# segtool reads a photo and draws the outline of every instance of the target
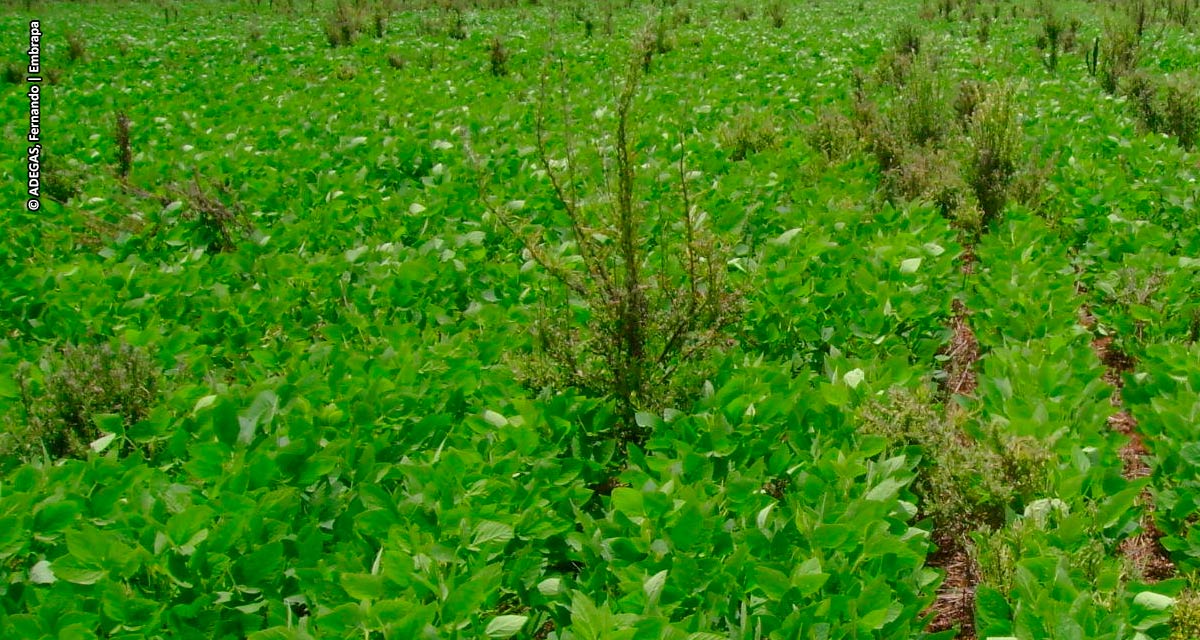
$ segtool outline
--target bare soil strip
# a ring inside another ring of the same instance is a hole
[[[978,579],[974,563],[961,541],[951,538],[937,539],[938,551],[926,561],[928,565],[945,571],[945,578],[936,595],[936,599],[931,608],[934,617],[927,630],[934,633],[959,628],[957,638],[964,640],[976,640],[975,621],[975,591]]]
[[[1144,581],[1151,582],[1167,579],[1175,575],[1176,569],[1167,552],[1160,543],[1161,534],[1154,521],[1154,500],[1148,488],[1142,491],[1139,501],[1143,509],[1140,533],[1121,542],[1120,549]],[[1149,453],[1137,428],[1137,421],[1128,410],[1122,409],[1108,418],[1108,425],[1112,430],[1129,438],[1119,453],[1123,466],[1122,476],[1130,480],[1147,477],[1152,473],[1146,459]],[[1120,391],[1123,386],[1123,374],[1133,370],[1136,364],[1135,360],[1115,346],[1113,336],[1098,336],[1090,342],[1093,349],[1106,368],[1104,378],[1115,390],[1110,402],[1117,407],[1123,406]],[[1092,331],[1096,325],[1096,319],[1085,302],[1080,311],[1081,324]]]
[[[980,355],[978,342],[968,322],[969,313],[960,300],[954,300],[953,307],[955,314],[951,321],[951,327],[953,334],[947,353],[950,358],[947,369],[948,377],[946,384],[949,395],[971,395],[978,385],[974,366]]]
[[[963,541],[953,536],[934,537],[938,550],[927,561],[928,566],[945,571],[945,579],[940,586],[930,611],[935,614],[928,631],[937,632],[958,628],[957,638],[964,640],[975,640],[975,590],[979,575]],[[969,323],[969,311],[961,301],[956,299],[953,303],[954,315],[950,322],[951,340],[945,351],[949,357],[945,387],[947,394],[946,411],[952,413],[964,410],[952,399],[956,395],[971,395],[977,387],[975,364],[980,356],[979,344]],[[963,255],[963,273],[970,274],[974,272],[975,258],[969,248]],[[970,442],[964,442],[964,446],[971,446]]]

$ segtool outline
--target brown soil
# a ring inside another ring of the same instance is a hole
[[[943,535],[935,540],[938,550],[928,558],[927,565],[944,571],[945,577],[928,612],[934,615],[927,630],[935,633],[958,628],[957,638],[964,640],[975,640],[975,591],[978,580],[976,568],[962,540],[954,536]],[[973,394],[978,386],[975,365],[980,357],[980,347],[969,322],[970,313],[962,301],[955,299],[952,304],[953,315],[950,321],[951,338],[949,343],[941,352],[947,356],[945,388],[948,396]],[[963,273],[969,275],[975,273],[977,260],[972,247],[966,246],[961,257]],[[948,400],[945,408],[950,415],[962,410],[956,402]],[[973,446],[963,433],[963,446]]]
[[[975,640],[976,636],[974,611],[975,601],[975,589],[978,579],[974,564],[965,547],[951,539],[938,540],[939,549],[927,560],[928,566],[945,570],[945,578],[929,611],[934,617],[927,630],[934,633],[957,628],[959,631],[956,637],[962,640]]]
[[[968,245],[965,247],[961,256],[962,267],[961,268],[963,273],[969,275],[974,273],[977,260],[972,247]]]
[[[1123,464],[1123,476],[1129,479],[1135,479],[1150,476],[1150,469],[1144,459],[1149,453],[1136,429],[1136,421],[1128,411],[1122,410],[1108,418],[1108,425],[1115,431],[1131,439],[1121,448],[1120,454]]]
[[[1123,385],[1122,374],[1133,370],[1136,364],[1134,359],[1113,345],[1113,339],[1110,335],[1096,338],[1092,342],[1092,347],[1106,368],[1104,379],[1119,391]],[[1113,405],[1119,405],[1120,401],[1118,394],[1114,394]]]
[[[952,337],[949,345],[945,352],[950,358],[947,368],[947,389],[951,394],[968,395],[974,392],[977,386],[977,381],[974,366],[980,355],[978,343],[968,321],[968,312],[962,302],[956,299],[953,303],[954,315],[951,321]]]
[[[1152,517],[1148,511],[1143,518],[1143,526],[1146,530],[1137,535],[1126,539],[1120,544],[1120,550],[1131,563],[1145,582],[1151,583],[1172,578],[1176,573],[1176,568],[1165,549],[1161,545],[1159,540],[1162,535],[1154,525]]]
[[[547,620],[532,637],[536,640],[544,640],[550,637],[550,636],[555,630],[555,626],[553,620]]]
[[[1174,577],[1176,569],[1167,552],[1160,543],[1161,534],[1154,522],[1154,506],[1153,497],[1147,488],[1138,499],[1143,509],[1141,521],[1142,532],[1123,541],[1120,546],[1121,552],[1145,581],[1153,582]],[[1119,453],[1123,466],[1122,475],[1129,480],[1147,477],[1152,473],[1146,459],[1149,453],[1137,428],[1137,421],[1129,411],[1123,409],[1108,418],[1108,425],[1112,430],[1129,438]],[[1120,392],[1123,385],[1123,374],[1134,369],[1137,361],[1113,345],[1113,336],[1099,336],[1092,341],[1091,346],[1106,368],[1104,378],[1116,391],[1111,398],[1112,405],[1122,407]],[[1080,310],[1081,323],[1087,328],[1095,328],[1096,320],[1085,303]]]
[[[1081,325],[1089,329],[1093,329],[1097,322],[1095,316],[1091,313],[1090,306],[1086,303],[1082,303],[1079,314]],[[1076,291],[1082,295],[1083,292],[1077,282]]]
[[[621,481],[618,476],[614,475],[602,482],[591,485],[590,487],[597,495],[604,496],[610,496],[615,488],[628,487],[629,485]]]
[[[1143,508],[1143,514],[1140,521],[1142,532],[1123,541],[1120,546],[1121,551],[1134,567],[1144,581],[1154,582],[1175,576],[1176,569],[1168,553],[1162,546],[1160,540],[1162,536],[1154,521],[1154,501],[1149,489],[1144,489],[1138,499]],[[1149,454],[1138,431],[1135,418],[1127,411],[1122,410],[1109,418],[1108,423],[1113,430],[1130,438],[1119,452],[1123,465],[1123,476],[1130,480],[1147,477],[1152,473],[1145,459]]]

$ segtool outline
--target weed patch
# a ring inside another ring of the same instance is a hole
[[[781,136],[781,127],[777,119],[767,111],[762,109],[743,109],[730,120],[722,125],[718,132],[718,136],[721,146],[728,151],[731,161],[741,161],[756,153],[774,148],[779,144]]]
[[[549,93],[545,79],[538,115],[538,160],[551,181],[555,200],[566,214],[575,260],[564,262],[562,251],[506,208],[489,205],[490,212],[523,246],[526,255],[544,269],[559,287],[557,300],[575,300],[561,310],[550,307],[537,328],[538,351],[521,372],[528,380],[557,388],[572,386],[609,396],[617,402],[622,421],[616,437],[621,450],[644,441],[649,434],[647,422],[636,417],[643,411],[659,411],[681,393],[671,383],[702,363],[709,349],[716,347],[739,310],[739,298],[726,275],[726,250],[720,240],[707,229],[707,216],[695,206],[693,190],[683,155],[677,160],[678,207],[673,212],[659,203],[649,209],[638,195],[638,179],[631,138],[636,122],[633,107],[641,76],[640,56],[635,56],[613,110],[616,116],[612,155],[599,157],[595,165],[584,164],[581,154],[571,145],[576,135],[571,122],[564,122],[561,141],[567,148],[562,165],[551,157],[546,115]],[[580,175],[610,165],[614,179],[612,192],[589,194],[580,191]],[[652,229],[677,229],[676,242],[663,235],[645,235]],[[482,175],[482,161],[475,159]]]
[[[987,226],[999,217],[1007,201],[1009,185],[1018,168],[1021,149],[1020,131],[1011,90],[1005,87],[997,87],[989,92],[974,114],[970,128],[971,158],[967,172],[967,177],[983,215],[983,226]]]
[[[489,47],[489,67],[490,71],[493,76],[500,77],[508,75],[508,69],[509,53],[503,42],[498,36],[494,36],[491,40]]]
[[[886,437],[897,450],[915,446],[921,453],[918,478],[913,488],[922,499],[921,506],[924,513],[933,519],[935,529],[952,538],[962,540],[972,531],[985,528],[998,528],[1004,524],[1007,511],[1040,494],[1049,454],[1037,443],[1029,439],[1005,438],[993,432],[986,441],[974,442],[965,436],[960,422],[965,415],[947,416],[936,410],[929,390],[911,392],[895,389],[889,392],[886,400],[868,405],[857,415],[860,432]]]
[[[95,424],[96,417],[105,414],[117,415],[126,428],[147,417],[157,398],[159,374],[147,352],[125,344],[114,347],[106,343],[99,345],[68,345],[49,354],[34,373],[32,365],[25,365],[18,378],[28,429],[18,437],[23,455],[35,457],[42,448],[53,458],[85,456],[90,444],[101,435]]]
[[[367,16],[362,10],[355,6],[339,1],[325,17],[322,23],[323,31],[329,46],[334,48],[351,46],[367,27]]]

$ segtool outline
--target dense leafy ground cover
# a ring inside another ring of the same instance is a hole
[[[0,256],[0,604],[0,637],[731,638],[1200,638],[1200,220],[1197,135],[1200,6],[1188,0],[1047,3],[1007,0],[740,2],[684,0],[661,6],[635,2],[486,6],[55,2],[1,14],[11,79],[1,90],[12,160],[2,165],[9,204]],[[671,298],[700,248],[729,307],[718,326],[688,325],[677,344],[645,327],[666,353],[634,394],[623,392],[599,289],[591,265],[627,266],[611,237],[624,167],[630,168],[635,233],[652,315],[708,317]],[[42,22],[45,169],[42,210],[26,212],[24,40],[30,18]],[[559,368],[540,337],[567,326],[566,348],[592,355],[593,378]],[[570,226],[572,202],[600,218],[581,233]]]

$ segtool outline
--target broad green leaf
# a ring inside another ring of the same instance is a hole
[[[246,640],[299,640],[309,636],[301,635],[295,630],[284,626],[276,626],[249,634]]]
[[[117,437],[115,433],[109,433],[93,441],[89,444],[89,448],[96,453],[102,453],[114,440]]]
[[[643,590],[651,603],[657,602],[665,583],[668,574],[668,570],[663,570],[646,579],[643,585]]]
[[[1172,607],[1175,603],[1175,599],[1165,595],[1149,591],[1144,591],[1139,593],[1134,597],[1133,602],[1137,605],[1153,610],[1164,610]]]
[[[80,512],[79,504],[72,501],[58,501],[43,505],[36,513],[34,519],[34,529],[37,534],[44,535],[58,532],[65,528],[76,519]]]
[[[259,599],[253,602],[235,606],[232,608],[245,614],[253,614],[263,609],[268,603],[264,600]]]
[[[117,434],[125,432],[125,418],[121,415],[110,413],[97,413],[92,416],[92,421],[97,431],[103,434]]]
[[[771,512],[777,503],[776,502],[772,502],[759,511],[756,517],[756,524],[759,529],[765,529],[769,517]]]
[[[635,421],[638,426],[643,428],[650,429],[656,428],[661,422],[661,420],[658,415],[648,412],[635,412]]]
[[[46,560],[40,560],[30,569],[29,576],[30,581],[35,584],[52,584],[57,581],[55,574],[51,567],[51,563]]]
[[[54,567],[55,573],[59,579],[75,584],[84,585],[91,585],[97,583],[109,573],[105,568],[99,567],[85,566],[71,556],[65,556],[55,562]]]
[[[611,496],[611,503],[616,511],[629,515],[639,516],[644,513],[643,497],[641,491],[626,487],[618,487],[613,490]]]
[[[343,573],[340,577],[341,586],[351,597],[357,600],[375,600],[381,598],[384,594],[383,576],[364,573]]]
[[[915,273],[920,267],[922,263],[922,258],[911,258],[902,261],[900,265],[900,272],[906,274]]]
[[[518,633],[528,620],[528,616],[520,615],[501,615],[491,620],[484,631],[488,638],[508,638]]]
[[[237,443],[241,428],[241,424],[233,402],[226,399],[216,401],[210,416],[214,432],[221,443],[231,447]]]
[[[22,519],[15,517],[0,518],[0,561],[18,554],[30,539],[29,533],[22,525]],[[70,521],[63,518],[67,512],[61,511],[59,506],[54,513],[43,516],[45,525],[35,525],[39,532],[50,533],[64,528]],[[52,505],[65,504],[60,502],[52,503]]]
[[[1062,516],[1068,515],[1070,510],[1068,505],[1060,499],[1054,498],[1045,498],[1032,501],[1027,505],[1022,516],[1039,523],[1044,524],[1051,513],[1056,513]]]
[[[207,539],[209,533],[209,529],[201,529],[194,534],[183,543],[178,546],[177,551],[183,556],[190,556],[195,553],[198,546]]]
[[[476,547],[494,541],[506,542],[514,538],[514,531],[512,527],[508,525],[492,521],[482,521],[475,528],[473,536],[472,545]]]
[[[805,574],[794,576],[791,582],[792,586],[796,588],[802,596],[808,596],[820,590],[829,580],[831,574],[823,573]]]
[[[274,542],[261,546],[238,560],[238,564],[242,569],[246,581],[273,580],[281,571],[284,560],[283,556],[284,548],[282,542]]]
[[[550,597],[556,596],[562,592],[561,579],[556,577],[554,578],[548,578],[540,582],[537,586],[538,591],[543,595]]]
[[[499,563],[488,565],[484,568],[458,578],[458,583],[450,588],[450,592],[442,607],[443,616],[447,619],[454,620],[462,619],[477,612],[487,595],[499,588],[502,572],[502,567]]]
[[[699,506],[692,500],[683,505],[679,512],[678,518],[674,526],[670,529],[671,539],[675,546],[682,551],[690,551],[700,542],[705,532],[704,516]]]
[[[211,394],[202,397],[196,402],[193,408],[193,414],[213,405],[218,397],[216,394]]]
[[[582,592],[574,592],[570,609],[572,630],[583,638],[590,638],[595,639],[621,637],[613,633],[618,627],[623,627],[618,617],[613,615],[606,604],[598,606]]]
[[[485,410],[483,416],[486,421],[493,426],[499,428],[504,427],[509,425],[509,420],[501,414],[491,410]]]
[[[865,499],[873,501],[885,501],[890,500],[896,496],[899,491],[905,484],[892,478],[885,478],[881,483],[873,488],[866,494]]]
[[[888,620],[891,608],[885,607],[870,612],[860,617],[858,623],[861,628],[872,630],[879,630]]]
[[[1005,596],[998,590],[985,584],[977,586],[976,599],[976,606],[977,618],[981,633],[1012,633],[1011,624],[1012,610]]]
[[[797,235],[801,232],[801,228],[793,228],[786,231],[771,241],[772,244],[779,245],[786,245]]]
[[[205,505],[193,505],[174,515],[168,520],[166,530],[172,541],[177,544],[183,544],[193,537],[196,533],[212,523],[216,514],[213,509]]]
[[[791,579],[792,586],[798,589],[801,595],[807,596],[819,591],[830,578],[830,574],[821,572],[820,560],[814,557],[807,560],[796,568]]]
[[[243,420],[239,434],[239,443],[248,444],[252,441],[255,427],[265,427],[271,424],[277,411],[279,403],[279,398],[273,390],[267,389],[257,394],[251,404],[242,415]]]
[[[349,637],[352,629],[358,632],[352,635],[362,635],[356,628],[363,616],[363,610],[358,603],[345,603],[317,617],[316,622],[323,633],[337,633],[341,637]]]
[[[79,529],[68,531],[66,535],[67,548],[72,557],[84,564],[97,567],[103,566],[108,559],[108,551],[112,543],[111,539],[112,535],[90,526],[84,526]]]
[[[769,598],[777,600],[781,598],[791,587],[791,582],[786,575],[779,571],[765,566],[757,566],[755,569],[755,579],[757,584]]]
[[[61,579],[67,582],[80,585],[92,585],[97,583],[107,575],[106,571],[99,569],[77,568],[59,567],[58,574]]]
[[[625,537],[619,537],[605,540],[614,557],[623,561],[631,563],[640,562],[646,555],[633,541]]]
[[[812,535],[813,541],[819,548],[830,549],[836,549],[841,547],[852,535],[852,530],[846,525],[831,524],[829,525],[820,525],[815,528]]]

